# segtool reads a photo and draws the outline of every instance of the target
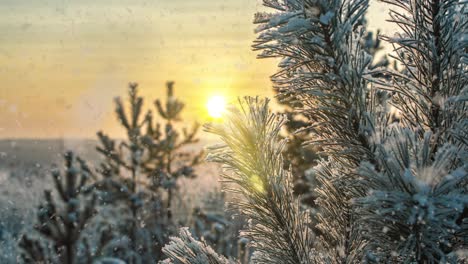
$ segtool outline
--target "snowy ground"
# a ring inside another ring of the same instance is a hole
[[[0,259],[0,263],[9,263],[15,260],[18,255],[16,247],[17,241],[21,234],[31,228],[35,220],[36,209],[43,196],[43,190],[51,188],[52,181],[49,170],[53,164],[61,164],[61,153],[69,149],[74,151],[93,165],[99,163],[99,157],[94,149],[97,142],[93,140],[0,140]],[[214,164],[203,164],[197,168],[198,179],[181,181],[182,191],[192,207],[199,205],[208,194],[219,189],[218,179],[219,167]],[[201,150],[206,143],[200,143],[193,147],[193,151]]]

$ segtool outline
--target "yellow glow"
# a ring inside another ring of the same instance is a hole
[[[252,185],[255,190],[260,193],[264,193],[265,189],[264,191],[263,183],[261,179],[258,175],[253,175],[251,178]]]
[[[208,113],[211,117],[216,118],[220,118],[223,114],[225,112],[226,106],[226,101],[224,97],[219,95],[215,95],[215,96],[210,97],[206,105]]]

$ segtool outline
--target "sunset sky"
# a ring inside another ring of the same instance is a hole
[[[269,77],[276,69],[275,60],[257,60],[250,46],[255,38],[252,22],[253,14],[261,8],[261,3],[253,0],[0,0],[0,78],[2,82],[0,90],[0,138],[21,137],[36,138],[67,137],[74,138],[93,137],[97,130],[102,129],[116,135],[120,134],[113,112],[113,96],[125,95],[127,83],[134,80],[140,83],[141,93],[147,100],[147,107],[153,107],[152,100],[165,94],[165,80],[175,80],[175,94],[188,104],[184,116],[186,120],[206,121],[205,104],[210,96],[220,94],[233,101],[237,96],[251,95],[272,96]],[[371,29],[382,28],[387,34],[391,29],[383,22],[387,16],[382,4],[373,3],[369,16]]]

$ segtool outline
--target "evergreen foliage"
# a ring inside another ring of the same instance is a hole
[[[319,147],[306,144],[312,140],[310,133],[307,133],[307,128],[311,125],[310,120],[305,117],[301,111],[304,107],[300,99],[296,98],[293,94],[285,93],[281,93],[280,87],[273,87],[276,93],[276,97],[278,101],[284,109],[280,112],[286,115],[287,121],[283,128],[285,135],[288,139],[288,143],[283,154],[286,161],[285,167],[292,167],[292,172],[294,179],[294,193],[300,197],[302,204],[314,208],[316,198],[313,189],[316,183],[314,175],[310,169],[317,164]],[[383,56],[380,60],[375,60],[375,55],[383,49],[379,38],[380,32],[378,29],[375,38],[373,32],[367,32],[363,40],[364,48],[374,59],[369,67],[371,69],[375,69],[389,66],[389,62],[387,56]],[[389,77],[380,71],[376,71],[372,75],[382,77]],[[364,19],[360,23],[365,26],[368,22]]]
[[[366,51],[364,39],[367,35],[361,23],[369,2],[362,1],[285,1],[283,5],[273,1],[265,1],[266,4],[282,12],[271,14],[258,14],[255,21],[260,24],[259,28],[260,36],[253,47],[262,51],[260,58],[276,56],[282,57],[281,70],[273,78],[274,85],[283,93],[288,93],[300,100],[304,106],[302,112],[310,121],[311,125],[307,131],[311,134],[312,144],[320,147],[322,156],[327,157],[319,162],[315,169],[315,176],[319,187],[316,192],[319,211],[316,227],[320,233],[317,244],[318,248],[326,252],[331,261],[358,261],[363,246],[359,229],[354,220],[355,216],[352,209],[352,198],[365,195],[365,191],[356,180],[355,168],[363,160],[376,160],[373,156],[373,148],[367,135],[374,125],[376,101],[372,90],[368,89],[369,84],[364,75],[373,58]]]
[[[292,97],[288,97],[282,98],[280,93],[277,98],[279,103],[285,108],[281,113],[286,115],[287,119],[283,129],[285,132],[283,137],[288,139],[288,143],[285,147],[283,154],[285,158],[285,168],[291,168],[293,177],[294,187],[294,194],[300,197],[302,205],[303,205],[313,208],[315,205],[315,197],[312,191],[315,180],[309,172],[309,171],[315,164],[318,158],[316,147],[304,144],[310,140],[310,135],[306,132],[300,131],[310,125],[302,114],[295,109],[301,108],[300,101],[296,100]]]
[[[178,180],[182,178],[192,179],[196,177],[193,167],[199,163],[201,154],[194,155],[182,149],[186,146],[197,142],[196,136],[198,124],[191,129],[183,128],[181,133],[175,129],[175,123],[180,121],[180,114],[184,107],[183,103],[174,97],[173,82],[167,82],[167,98],[165,104],[158,99],[154,103],[159,116],[165,123],[155,122],[151,111],[143,113],[143,98],[138,95],[137,83],[129,83],[128,111],[121,98],[115,98],[117,119],[126,131],[126,138],[121,141],[113,140],[102,132],[97,132],[100,143],[96,150],[103,155],[104,159],[100,166],[101,179],[97,181],[94,185],[101,195],[102,200],[106,203],[113,203],[114,208],[119,205],[124,205],[124,224],[120,223],[118,233],[129,237],[129,247],[122,248],[119,257],[134,262],[144,262],[156,259],[162,259],[161,247],[166,243],[168,238],[177,228],[179,219],[174,219],[173,210],[173,202],[182,202],[178,193]],[[107,243],[113,244],[115,239],[106,239]],[[114,235],[118,240],[120,235]]]
[[[248,241],[247,239],[238,239],[239,232],[245,223],[245,219],[238,217],[233,210],[228,211],[225,207],[226,198],[223,192],[215,191],[202,200],[201,205],[196,207],[193,212],[193,219],[189,222],[190,230],[194,237],[199,239],[201,238],[219,254],[229,257],[235,256],[239,254],[244,255],[250,252],[247,247]]]
[[[94,215],[96,202],[96,196],[94,195],[87,199],[83,189],[90,179],[91,174],[89,169],[85,162],[78,158],[76,162],[73,152],[69,152],[64,155],[65,161],[65,175],[62,176],[60,170],[56,169],[52,173],[55,185],[55,190],[59,199],[55,200],[50,190],[45,190],[45,199],[44,203],[40,205],[37,214],[38,222],[34,227],[40,237],[46,238],[41,240],[25,235],[22,238],[19,245],[23,250],[22,258],[27,263],[61,263],[65,264],[82,263],[89,261],[89,250],[85,247],[85,253],[78,257],[79,247],[85,245],[81,239],[81,233]],[[79,166],[75,164],[78,160]]]
[[[281,57],[280,69],[272,78],[276,90],[283,96],[298,101],[296,111],[307,118],[310,144],[319,148],[321,158],[312,171],[317,181],[315,191],[318,212],[311,223],[306,211],[301,211],[292,192],[291,175],[280,166],[283,144],[276,138],[285,118],[268,115],[267,103],[251,98],[241,103],[241,110],[232,110],[223,125],[208,125],[207,130],[221,137],[225,145],[213,149],[209,159],[223,164],[232,172],[222,176],[237,185],[229,190],[243,194],[244,200],[235,201],[252,221],[245,233],[252,241],[256,263],[362,263],[461,263],[466,260],[461,252],[468,247],[468,158],[467,78],[466,3],[454,0],[408,0],[386,1],[397,9],[390,12],[391,21],[399,26],[402,32],[394,37],[381,38],[395,47],[393,58],[397,61],[399,71],[387,69],[388,62],[375,63],[372,56],[374,45],[369,48],[364,16],[368,6],[368,0],[264,0],[264,5],[274,9],[275,13],[258,13],[255,18],[259,36],[253,47],[261,52],[259,58]]]
[[[388,258],[397,252],[398,258],[404,261],[435,262],[457,262],[457,251],[467,247],[468,207],[467,138],[468,124],[466,99],[468,94],[467,77],[466,71],[467,43],[466,39],[467,25],[466,3],[459,1],[414,1],[388,1],[397,8],[389,13],[393,21],[404,33],[384,38],[395,47],[395,58],[404,68],[403,72],[390,72],[392,80],[379,88],[392,92],[390,103],[396,110],[399,116],[400,123],[397,128],[391,127],[386,130],[387,135],[378,140],[376,155],[380,162],[380,171],[376,165],[373,172],[364,162],[360,169],[361,173],[370,184],[376,184],[374,191],[361,200],[364,209],[376,211],[369,220],[372,224],[376,219],[380,226],[388,231],[389,236],[383,239],[371,242],[370,246],[374,248],[379,244],[378,254]],[[375,225],[370,225],[369,236],[376,236]],[[399,217],[388,215],[392,212],[401,212]],[[395,230],[400,235],[396,238]]]
[[[162,262],[169,264],[171,263],[176,264],[187,264],[191,263],[198,264],[224,264],[235,263],[217,254],[211,247],[196,240],[192,236],[189,230],[185,228],[182,228],[179,233],[179,237],[172,237],[170,243],[166,245],[163,251],[168,255],[169,259]]]
[[[240,211],[250,219],[250,225],[243,235],[253,239],[253,246],[256,251],[254,258],[256,263],[268,263],[279,261],[286,263],[308,263],[310,253],[308,249],[312,236],[307,226],[309,219],[305,213],[299,211],[299,201],[293,196],[292,183],[292,176],[289,171],[283,169],[282,153],[284,146],[284,142],[277,142],[281,126],[285,123],[285,119],[276,120],[274,116],[269,112],[268,101],[260,101],[256,99],[248,98],[242,102],[240,111],[231,111],[225,125],[217,125],[213,124],[206,127],[207,131],[219,135],[225,145],[212,148],[208,160],[224,164],[226,169],[232,173],[223,175],[226,180],[235,184],[231,190],[244,196],[246,201],[239,201]]]
[[[292,175],[283,166],[282,152],[284,147],[284,141],[278,142],[280,127],[286,122],[284,118],[277,119],[268,109],[268,100],[264,101],[252,98],[247,98],[241,102],[241,109],[231,109],[224,124],[211,124],[206,127],[207,131],[220,136],[224,144],[210,148],[209,160],[224,164],[227,171],[223,176],[226,181],[235,185],[228,190],[241,194],[244,200],[238,200],[237,204],[241,212],[250,219],[249,227],[243,232],[244,236],[252,239],[252,246],[255,251],[253,258],[254,263],[311,263],[311,252],[309,248],[312,243],[312,233],[308,226],[310,222],[306,212],[300,212],[298,199],[294,197],[292,187]],[[165,251],[168,255],[172,254],[172,247],[166,247]]]

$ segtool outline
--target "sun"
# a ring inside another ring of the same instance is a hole
[[[224,97],[219,95],[214,95],[209,98],[206,105],[209,116],[213,118],[220,118],[223,114],[225,112],[226,106],[226,101]]]

